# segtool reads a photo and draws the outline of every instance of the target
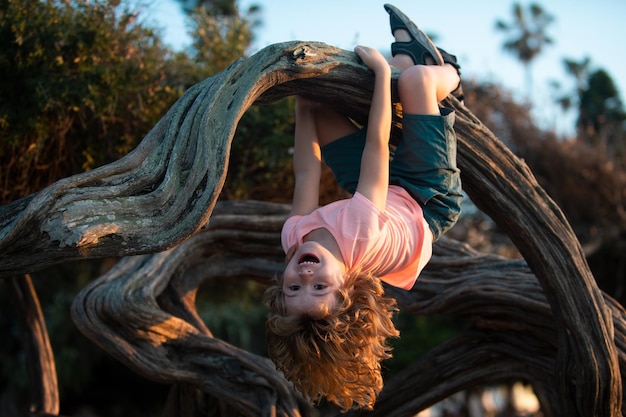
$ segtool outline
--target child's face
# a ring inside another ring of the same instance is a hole
[[[334,309],[337,303],[337,292],[344,282],[344,266],[328,250],[318,243],[313,241],[307,241],[300,246],[288,263],[283,275],[283,291],[285,295],[285,303],[288,315],[309,313],[314,315],[321,310],[324,305],[330,310]]]

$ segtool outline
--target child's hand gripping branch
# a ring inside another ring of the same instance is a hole
[[[291,215],[284,224],[281,238],[288,260],[284,273],[265,294],[269,310],[267,325],[268,352],[275,364],[310,401],[325,397],[345,410],[354,407],[371,408],[382,385],[380,361],[391,356],[387,338],[399,336],[391,319],[395,311],[395,299],[385,296],[381,281],[409,290],[430,258],[433,240],[452,226],[458,217],[461,196],[459,174],[456,165],[456,143],[453,129],[454,113],[448,109],[440,109],[438,102],[452,91],[460,94],[460,81],[455,57],[436,47],[406,16],[392,6],[386,5],[396,42],[392,46],[392,65],[401,70],[398,87],[403,108],[403,137],[390,160],[388,143],[391,123],[391,69],[380,53],[372,48],[357,46],[354,51],[375,74],[374,88],[367,126],[360,130],[346,117],[323,105],[297,97],[294,159],[295,189]],[[322,160],[329,166],[338,182],[352,197],[319,208],[319,186]]]

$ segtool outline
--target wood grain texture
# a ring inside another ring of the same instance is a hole
[[[271,102],[296,93],[322,101],[362,123],[367,115],[373,77],[353,53],[320,43],[289,42],[269,46],[188,90],[132,153],[114,163],[55,183],[40,192],[0,208],[0,277],[28,273],[56,263],[85,258],[143,255],[126,258],[78,296],[72,312],[81,330],[112,355],[150,379],[181,385],[173,399],[194,398],[194,392],[222,399],[225,408],[246,415],[308,415],[310,410],[267,361],[215,339],[198,317],[193,304],[196,287],[211,277],[222,279],[249,277],[266,279],[280,267],[278,234],[286,208],[251,206],[254,210],[237,217],[213,213],[228,165],[230,145],[239,119],[251,105]],[[376,411],[392,404],[383,415],[406,415],[457,389],[501,378],[507,373],[533,380],[549,416],[617,416],[622,414],[623,310],[600,292],[587,265],[581,247],[561,211],[543,191],[524,162],[515,156],[466,108],[451,97],[444,103],[457,111],[458,160],[466,193],[506,232],[524,256],[525,264],[472,253],[470,249],[448,248],[450,255],[435,259],[428,271],[439,271],[445,282],[425,275],[413,291],[403,294],[390,288],[406,308],[421,314],[437,308],[447,314],[469,315],[477,328],[418,360],[401,382],[389,381]],[[393,141],[401,139],[396,123]],[[388,399],[389,387],[398,387]],[[403,394],[401,387],[415,388]]]

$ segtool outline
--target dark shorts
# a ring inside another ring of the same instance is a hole
[[[443,107],[441,116],[431,115],[403,115],[403,137],[393,155],[390,164],[390,184],[402,186],[422,206],[425,218],[431,229],[435,240],[456,223],[461,211],[462,192],[459,171],[456,165],[456,138],[453,127],[455,115],[452,110]],[[322,147],[322,158],[332,171],[339,185],[353,195],[356,190],[360,171],[361,159],[366,137],[366,129],[361,129]]]

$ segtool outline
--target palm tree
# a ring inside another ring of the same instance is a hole
[[[588,57],[584,57],[581,61],[577,61],[568,58],[564,58],[563,61],[566,73],[574,78],[575,84],[575,88],[571,91],[562,92],[560,82],[556,80],[551,80],[550,85],[555,94],[555,103],[559,105],[564,112],[568,112],[579,100],[582,94],[587,89],[589,76],[591,69],[591,59]]]
[[[501,20],[497,20],[496,25],[496,29],[506,33],[508,36],[503,45],[504,50],[511,53],[517,57],[525,67],[526,87],[527,94],[530,94],[532,85],[532,76],[530,66],[533,61],[543,50],[545,46],[553,43],[553,41],[546,33],[548,26],[554,21],[554,17],[546,12],[540,5],[534,3],[530,4],[527,11],[518,3],[514,3],[513,8],[514,21],[510,23]]]

